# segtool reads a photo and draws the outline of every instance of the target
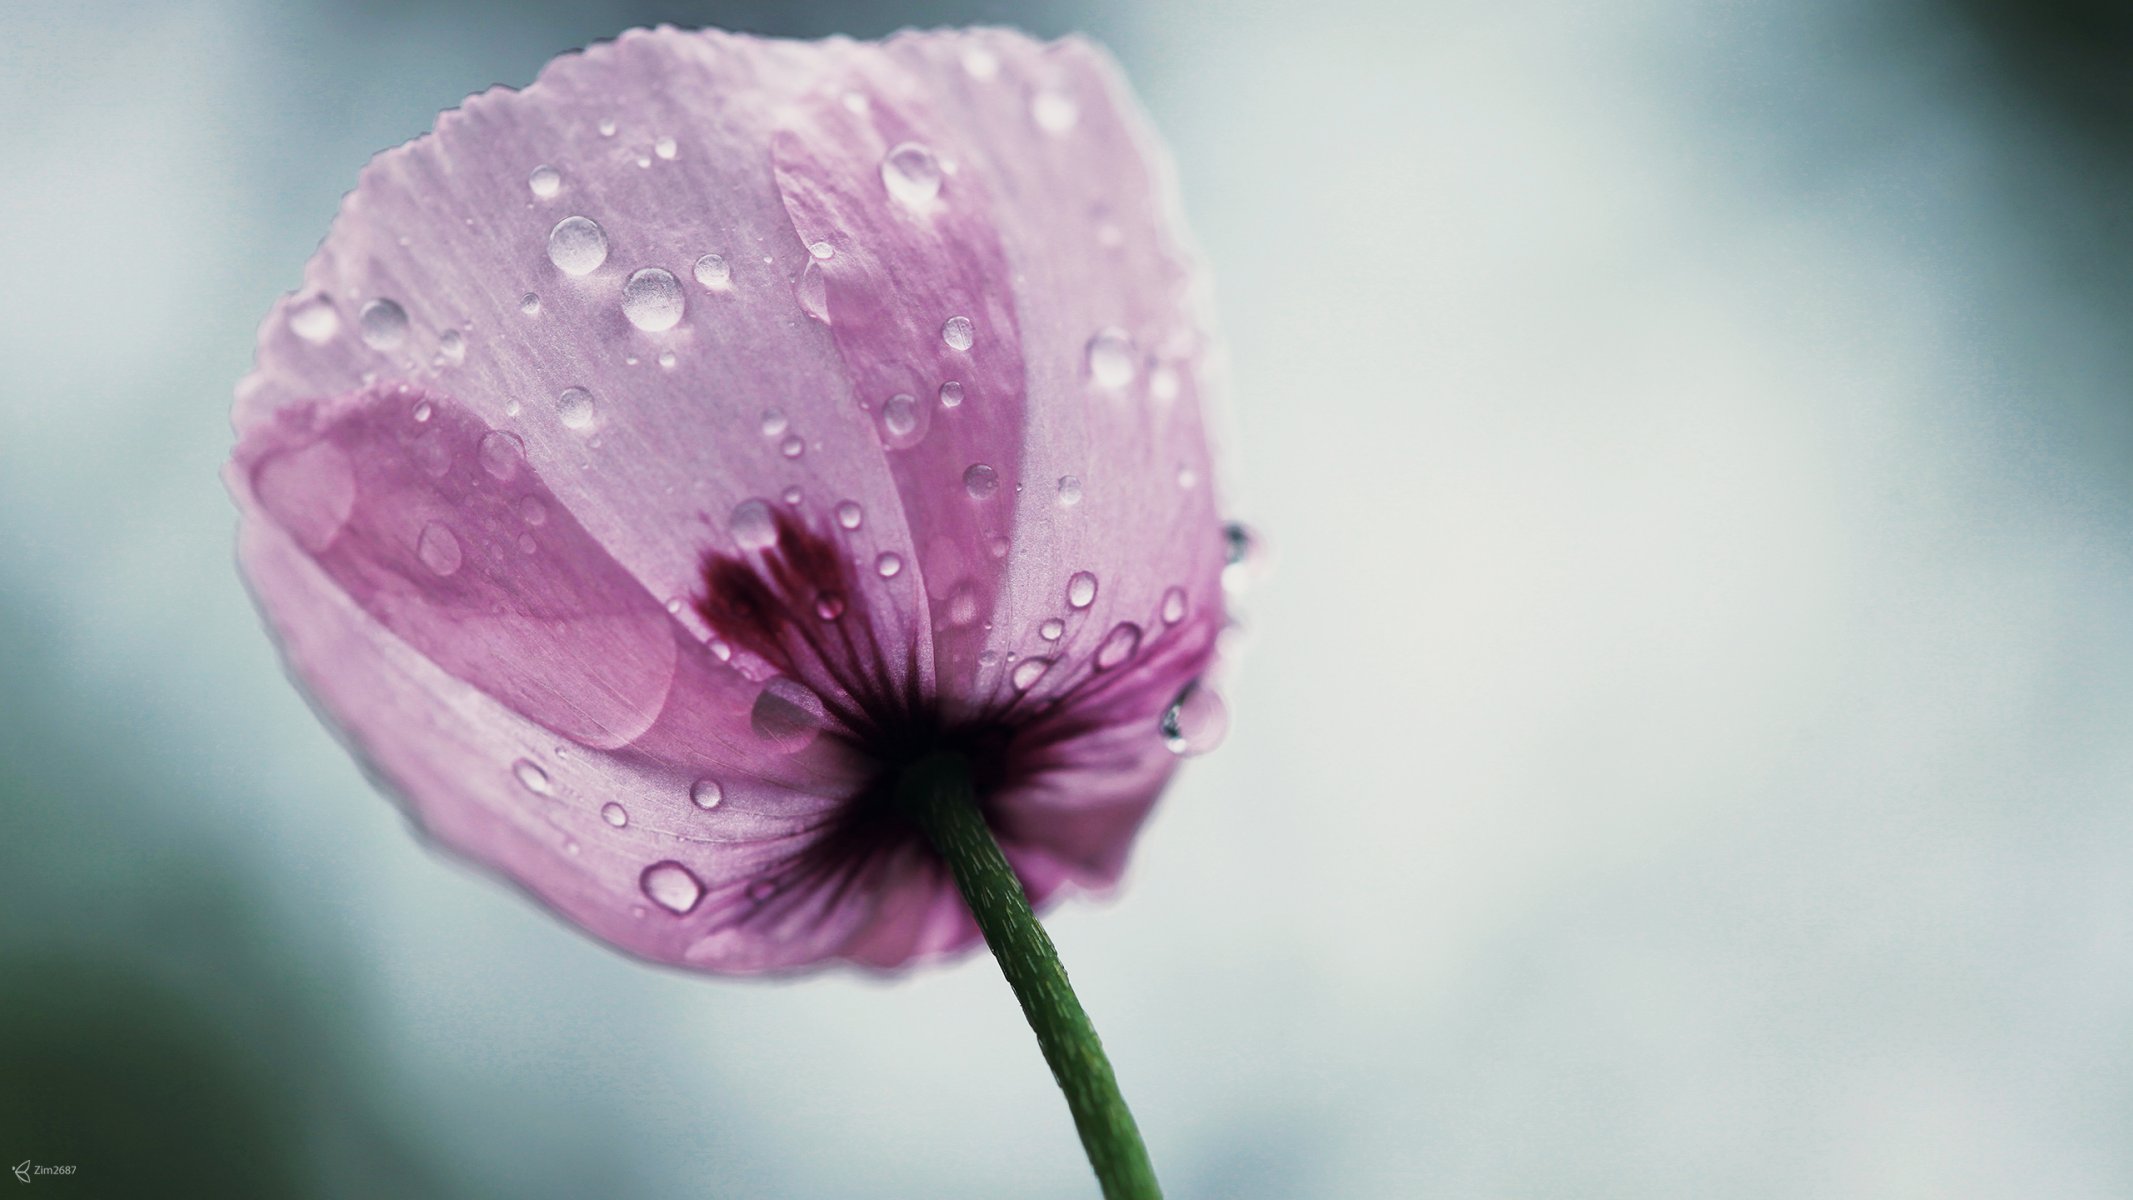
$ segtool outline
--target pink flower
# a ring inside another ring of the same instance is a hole
[[[1200,280],[1181,242],[1165,165],[1108,60],[1082,41],[1040,44],[1004,31],[906,34],[882,44],[785,42],[662,29],[558,59],[527,90],[485,92],[368,167],[303,278],[262,327],[257,370],[240,386],[228,483],[242,512],[241,560],[294,676],[435,839],[507,876],[595,936],[653,960],[718,971],[784,970],[836,957],[885,968],[968,945],[977,931],[946,870],[886,797],[898,767],[944,746],[970,755],[987,819],[1033,900],[1117,880],[1131,839],[1185,750],[1220,736],[1221,705],[1201,686],[1222,622],[1225,551],[1203,422],[1212,364]]]

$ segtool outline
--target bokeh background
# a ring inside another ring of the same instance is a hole
[[[2133,77],[2133,13],[2116,0],[1776,0],[1583,4],[1329,0],[1223,8],[1131,2],[832,4],[49,2],[0,3],[0,1058],[0,1160],[77,1165],[25,1195],[425,1197],[1088,1197],[1093,1191],[1063,1108],[992,964],[982,958],[884,983],[840,974],[782,985],[690,978],[623,960],[415,840],[288,687],[231,566],[233,515],[216,477],[255,324],[297,274],[363,160],[489,83],[523,84],[551,55],[656,19],[804,35],[981,21],[1093,34],[1114,48],[1173,147],[1232,347],[1234,508],[1269,531],[1277,569],[1255,595],[1230,744],[1184,772],[1111,901],[1072,904],[1050,923],[1115,1056],[1173,1197],[2123,1197],[2133,1194]]]

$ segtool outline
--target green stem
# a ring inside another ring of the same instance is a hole
[[[1020,882],[998,846],[980,810],[964,758],[944,752],[905,769],[898,784],[898,801],[944,858],[1019,1003],[1066,1100],[1105,1200],[1159,1200],[1160,1192],[1149,1157],[1093,1026],[1072,990],[1053,943],[1038,922]]]

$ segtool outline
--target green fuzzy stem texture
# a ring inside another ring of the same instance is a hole
[[[986,824],[971,782],[967,761],[957,754],[936,754],[909,767],[899,778],[898,795],[901,805],[943,857],[1015,995],[1066,1100],[1105,1200],[1160,1200],[1160,1191],[1148,1154],[1094,1028],[1075,995],[1052,942],[1036,918],[1025,891]]]

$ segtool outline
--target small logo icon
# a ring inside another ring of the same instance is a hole
[[[31,1182],[31,1172],[32,1160],[26,1159],[11,1169],[18,1180],[26,1184]]]

